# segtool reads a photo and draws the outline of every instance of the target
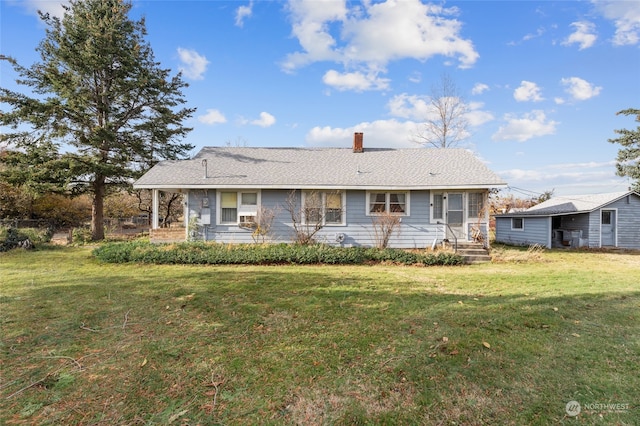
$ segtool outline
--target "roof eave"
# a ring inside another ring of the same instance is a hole
[[[461,185],[457,184],[445,185],[326,185],[316,184],[312,185],[302,184],[289,184],[287,185],[273,184],[249,185],[245,184],[230,184],[218,185],[202,183],[204,184],[140,184],[134,183],[133,189],[157,189],[161,190],[166,189],[223,189],[322,189],[333,188],[345,190],[370,190],[374,189],[385,190],[457,190],[480,189],[490,189],[508,186],[506,183],[492,184],[469,184]]]

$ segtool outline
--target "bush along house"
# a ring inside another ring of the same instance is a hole
[[[229,243],[278,242],[317,242],[347,246],[385,246],[399,248],[427,248],[446,240],[455,241],[487,240],[489,218],[486,206],[489,190],[507,185],[470,152],[464,149],[394,149],[364,148],[362,133],[355,133],[352,148],[283,148],[205,147],[191,159],[164,161],[157,164],[135,182],[134,188],[152,190],[154,204],[151,237],[152,241],[173,240],[199,240]],[[158,209],[160,192],[178,192],[184,195],[184,225],[167,233],[159,229]]]

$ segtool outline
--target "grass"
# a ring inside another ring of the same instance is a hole
[[[640,254],[631,253],[537,251],[531,257],[524,248],[498,250],[501,262],[461,267],[346,266],[175,266],[102,264],[90,256],[90,248],[48,248],[33,252],[19,250],[0,254],[0,321],[2,329],[0,403],[0,424],[94,424],[99,425],[214,424],[636,424],[640,416],[640,310]],[[583,408],[577,417],[568,417],[564,406],[574,399]]]

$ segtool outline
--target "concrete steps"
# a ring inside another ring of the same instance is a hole
[[[482,243],[466,242],[458,242],[458,254],[462,256],[467,264],[483,263],[490,262],[491,258],[487,249],[483,247]]]

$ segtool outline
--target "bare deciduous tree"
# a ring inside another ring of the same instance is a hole
[[[439,85],[432,86],[426,119],[420,126],[417,131],[412,137],[413,141],[422,145],[438,148],[449,148],[454,147],[469,136],[469,123],[466,117],[468,110],[467,105],[459,94],[457,87],[449,75],[443,74]]]

